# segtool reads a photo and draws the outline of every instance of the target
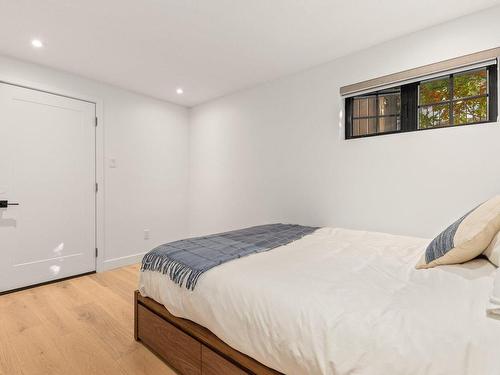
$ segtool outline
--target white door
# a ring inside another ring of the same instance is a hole
[[[95,271],[95,104],[7,84],[0,83],[0,207],[1,200],[19,204],[0,209],[0,292],[88,272]]]

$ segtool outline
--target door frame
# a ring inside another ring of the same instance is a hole
[[[101,98],[46,85],[41,83],[9,78],[0,73],[0,83],[24,88],[64,97],[71,99],[88,102],[94,104],[96,117],[98,122],[95,128],[95,181],[98,185],[98,190],[95,196],[95,248],[98,249],[95,264],[96,272],[102,272],[104,269],[105,240],[104,221],[104,193],[105,189],[104,180],[104,125],[103,101]]]

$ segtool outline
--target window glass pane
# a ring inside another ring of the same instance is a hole
[[[437,103],[445,101],[450,100],[450,77],[442,78],[421,82],[419,86],[419,104],[428,104]]]
[[[487,72],[486,68],[482,68],[484,69],[455,74],[453,78],[454,82],[454,98],[456,99],[487,94]]]
[[[377,122],[376,118],[370,118],[372,119],[368,119],[368,134],[373,134],[377,132]]]
[[[401,99],[400,93],[393,93],[391,94],[384,94],[379,96],[379,115],[394,115],[400,113],[400,97]]]
[[[367,128],[368,124],[368,119],[360,119],[359,122],[359,134],[357,135],[364,135],[368,134]]]
[[[400,130],[400,117],[398,116],[392,116],[388,117],[380,117],[379,120],[379,132],[383,133],[384,132],[390,132]]]
[[[360,98],[359,101],[359,116],[368,116],[368,99],[364,98]]]
[[[354,114],[354,117],[359,117],[376,116],[376,97],[374,96],[371,96],[367,97],[354,98],[355,106],[356,108],[356,102],[360,103],[359,104],[359,110],[358,114]]]
[[[419,109],[419,129],[425,129],[434,127],[445,126],[450,124],[450,113],[448,104],[442,104],[440,105],[434,105],[424,106]]]
[[[369,98],[369,116],[376,116],[377,114],[377,110],[376,103],[377,105],[377,100],[375,96],[373,96]]]
[[[472,99],[460,100],[453,103],[454,124],[464,124],[487,121],[488,119],[488,114],[487,97],[479,97],[481,98]]]
[[[370,118],[366,119],[357,119],[353,120],[353,136],[360,136],[372,134],[376,133],[376,118]]]
[[[352,136],[359,136],[360,134],[360,124],[359,124],[361,120],[354,119],[353,121],[352,128]]]
[[[353,117],[357,117],[361,116],[359,114],[360,100],[356,98],[355,97],[352,103],[353,109]]]

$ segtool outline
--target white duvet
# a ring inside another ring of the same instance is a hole
[[[392,375],[430,374],[437,375],[500,375],[500,320],[485,316],[485,311],[491,291],[495,269],[487,260],[475,260],[464,265],[446,266],[416,271],[415,266],[429,240],[376,233],[324,228],[286,246],[226,263],[207,272],[201,277],[194,291],[189,291],[176,285],[164,274],[148,271],[141,274],[140,292],[163,304],[174,315],[191,320],[209,329],[229,345],[270,367],[287,374]]]

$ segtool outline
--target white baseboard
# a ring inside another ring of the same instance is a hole
[[[146,253],[147,252],[141,252],[143,253],[134,254],[122,257],[115,258],[106,260],[102,263],[102,269],[99,271],[103,271],[110,270],[116,268],[133,264],[138,263],[140,263],[143,257]]]

